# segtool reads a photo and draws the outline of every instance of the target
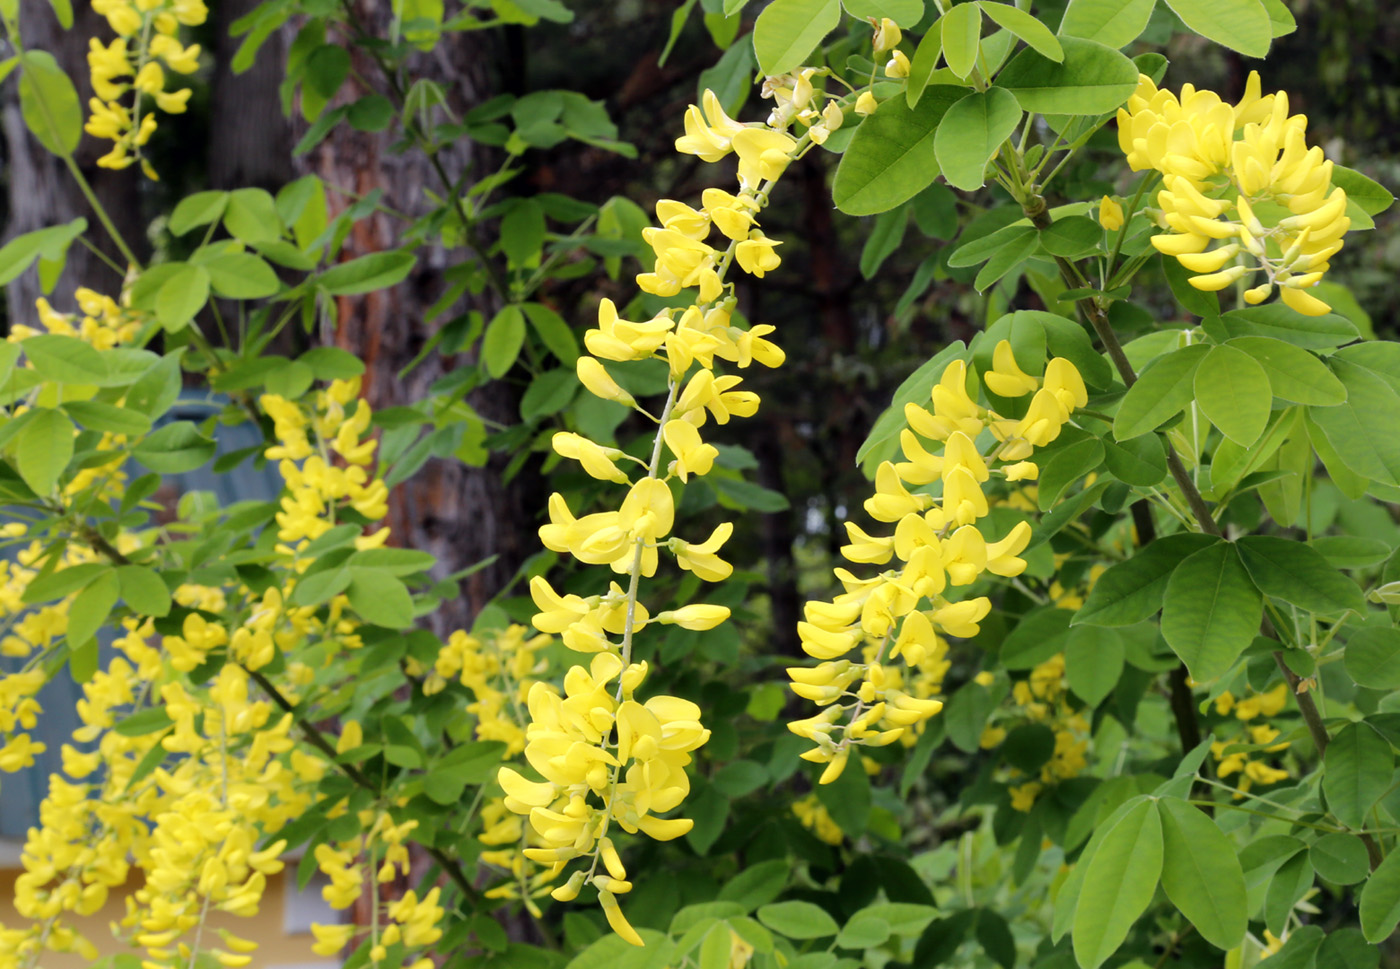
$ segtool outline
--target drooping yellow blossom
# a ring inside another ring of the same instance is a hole
[[[192,89],[166,90],[166,70],[188,75],[198,70],[200,45],[185,46],[178,40],[179,26],[198,26],[207,20],[207,9],[201,0],[92,0],[93,10],[105,17],[117,37],[104,46],[97,38],[91,38],[88,60],[95,97],[90,100],[90,116],[84,129],[93,136],[115,142],[113,148],[98,160],[99,166],[121,170],[138,161],[149,178],[158,178],[141,152],[158,126],[154,115],[142,96],[149,96],[159,110],[171,115],[185,112]],[[129,93],[130,103],[122,103]]]
[[[815,108],[814,70],[769,80],[764,93],[778,104],[766,124],[743,124],[728,117],[712,91],[688,109],[676,149],[713,163],[734,152],[740,161],[737,192],[712,187],[703,193],[701,208],[667,198],[655,206],[659,225],[642,231],[655,256],[654,269],[636,278],[643,292],[667,298],[692,290],[689,305],[665,309],[643,322],[627,320],[611,300],[600,301],[596,328],[587,331],[576,374],[586,390],[604,400],[630,407],[657,423],[648,462],[569,430],[555,434],[552,448],[594,478],[626,489],[612,509],[576,515],[562,495],[552,494],[540,538],[545,547],[589,565],[604,565],[620,577],[606,593],[587,597],[560,593],[541,575],[531,580],[535,628],[590,658],[588,666],[574,665],[564,677],[562,693],[542,681],[529,686],[523,755],[537,780],[513,766],[500,769],[504,809],[529,818],[526,834],[502,831],[492,836],[522,845],[518,855],[502,854],[495,859],[513,876],[497,893],[531,905],[542,889],[574,862],[582,864],[550,893],[559,902],[574,899],[586,884],[594,887],[609,924],[624,940],[640,945],[617,900],[632,888],[612,836],[616,828],[668,841],[691,830],[691,820],[664,816],[678,808],[690,789],[685,767],[709,734],[694,703],[672,695],[633,700],[649,668],[632,660],[633,640],[652,623],[708,631],[729,618],[729,608],[694,602],[651,613],[644,604],[641,580],[656,575],[664,553],[705,581],[721,581],[733,570],[718,554],[734,527],[724,522],[704,541],[690,542],[675,533],[677,487],[714,471],[721,452],[701,434],[711,420],[720,425],[755,413],[760,399],[723,367],[780,366],[785,355],[769,338],[772,325],[736,326],[736,298],[725,278],[732,266],[760,278],[779,267],[778,241],[765,235],[757,220],[770,190],[805,142],[784,130],[797,119],[811,130],[828,130],[826,117]],[[645,410],[619,380],[634,361],[664,360],[669,384],[658,414]],[[526,862],[548,869],[537,877]]]
[[[1349,227],[1346,190],[1332,185],[1332,165],[1319,147],[1306,145],[1307,116],[1290,114],[1285,91],[1261,97],[1258,72],[1251,72],[1244,97],[1236,106],[1225,103],[1215,93],[1184,86],[1179,98],[1142,75],[1136,92],[1118,113],[1119,142],[1133,170],[1154,169],[1164,176],[1154,217],[1164,232],[1152,238],[1154,246],[1195,274],[1189,282],[1198,289],[1213,292],[1247,279],[1252,283],[1243,293],[1246,303],[1259,304],[1278,286],[1283,303],[1300,313],[1314,317],[1330,311],[1329,305],[1308,291],[1324,276]]]
[[[959,598],[954,589],[972,584],[984,573],[1013,578],[1027,567],[1020,557],[1032,537],[1029,523],[1022,521],[996,541],[989,541],[977,524],[990,513],[985,484],[1013,468],[1020,478],[1032,449],[1055,439],[1075,408],[1087,403],[1087,393],[1076,369],[1064,358],[1051,359],[1042,378],[1028,376],[1017,365],[1005,340],[994,349],[994,367],[987,375],[988,388],[1007,398],[1034,394],[1025,418],[1008,420],[976,403],[966,391],[966,366],[961,360],[949,364],[931,393],[932,411],[911,403],[905,409],[910,428],[901,435],[904,463],[882,462],[875,474],[876,491],[864,506],[874,520],[896,525],[892,537],[873,536],[848,523],[850,543],[840,550],[853,563],[884,565],[894,558],[900,567],[863,580],[841,568],[835,572],[845,590],[829,602],[809,601],[797,630],[805,652],[820,664],[788,669],[793,691],[822,708],[818,715],[790,723],[790,729],[816,745],[801,756],[826,765],[819,782],[834,782],[846,765],[852,745],[880,746],[912,738],[943,705],[937,697],[947,665],[945,636],[974,637],[991,606],[987,597]],[[998,443],[984,456],[973,442],[988,429]],[[920,437],[942,443],[942,454],[932,453]],[[847,656],[860,647],[859,661]]]

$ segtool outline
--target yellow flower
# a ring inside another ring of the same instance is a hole
[[[1102,228],[1111,232],[1117,232],[1123,226],[1125,213],[1121,205],[1114,199],[1108,196],[1102,196],[1098,212],[1098,220]]]

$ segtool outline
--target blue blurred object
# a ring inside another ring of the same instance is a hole
[[[44,711],[30,736],[47,746],[33,766],[12,774],[0,774],[0,838],[23,839],[30,827],[38,825],[39,807],[48,787],[48,775],[61,770],[61,746],[71,742],[72,732],[80,725],[74,708],[83,691],[64,668],[37,696]],[[251,456],[230,473],[215,475],[210,464],[187,473],[165,475],[156,499],[170,502],[171,509],[180,496],[196,490],[214,493],[221,507],[245,500],[273,500],[282,492],[283,480],[272,462],[257,469]],[[248,422],[233,426],[219,426],[216,431],[216,456],[252,448],[263,442],[259,430]],[[179,400],[160,424],[181,420],[200,422],[223,406],[224,401],[204,396]],[[0,676],[20,670],[26,660],[0,656]],[[100,663],[104,669],[113,654],[108,633],[101,642]],[[134,477],[146,472],[135,464],[127,472]]]

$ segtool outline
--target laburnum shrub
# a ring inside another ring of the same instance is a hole
[[[185,254],[142,265],[98,203],[73,155],[82,131],[115,143],[99,165],[158,175],[148,148],[158,112],[183,114],[192,89],[167,90],[166,72],[197,74],[202,51],[185,36],[208,15],[198,0],[93,0],[114,36],[90,37],[91,113],[53,56],[24,46],[15,6],[2,10],[28,129],[76,178],[123,259],[107,289],[75,286],[69,312],[42,298],[0,345],[0,496],[5,501],[0,772],[36,765],[42,689],[63,674],[81,684],[74,729],[28,835],[0,943],[0,965],[32,967],[61,952],[110,967],[256,966],[261,951],[251,923],[275,878],[323,876],[322,898],[354,920],[312,926],[311,952],[356,967],[900,967],[1378,967],[1400,916],[1395,747],[1399,742],[1400,357],[1330,273],[1349,233],[1373,226],[1390,193],[1308,143],[1307,120],[1252,72],[1237,103],[1208,90],[1162,88],[1168,62],[1138,38],[1161,22],[1257,58],[1294,23],[1279,1],[1071,3],[1055,14],[987,0],[773,0],[747,25],[744,0],[701,4],[721,57],[673,129],[676,151],[708,165],[695,195],[655,203],[656,226],[634,202],[522,194],[532,152],[570,140],[629,155],[604,107],[571,90],[508,96],[458,117],[432,82],[401,83],[409,64],[453,33],[569,22],[571,11],[552,0],[395,4],[382,35],[350,5],[271,0],[236,23],[243,67],[272,32],[296,24],[283,93],[311,124],[304,151],[339,125],[395,133],[440,176],[400,249],[348,258],[342,246],[376,202],[333,206],[336,187],[310,175],[277,191],[197,192],[164,221]],[[789,171],[817,151],[837,159],[831,199],[844,214],[874,218],[861,262],[870,276],[895,250],[931,249],[900,304],[957,291],[979,326],[912,370],[856,458],[874,486],[833,567],[813,541],[796,657],[773,655],[755,580],[727,547],[745,510],[780,510],[786,498],[746,481],[745,421],[759,414],[758,375],[813,333],[802,319],[751,322],[744,303],[791,251],[766,233]],[[431,633],[427,617],[460,590],[388,523],[395,490],[433,457],[482,465],[489,450],[548,454],[539,553],[468,629]],[[461,251],[439,312],[470,296],[495,309],[441,327],[424,351],[477,354],[411,406],[374,410],[362,394],[364,362],[329,344],[287,359],[269,350],[291,322],[332,332],[339,301],[405,280],[423,245]],[[185,494],[172,519],[156,516],[162,474],[275,471],[276,497]],[[0,253],[9,280],[34,263],[50,296],[86,218],[13,239]],[[625,254],[639,263],[634,297],[550,305],[541,287],[592,271],[591,250],[615,280]],[[466,192],[439,157],[455,138],[501,148],[508,163]],[[482,381],[527,379],[517,428],[489,424],[465,399]],[[337,100],[360,53],[381,86],[350,104]],[[109,941],[78,927],[120,897]],[[768,116],[740,121],[755,66]],[[259,443],[220,453],[220,436],[239,424]]]

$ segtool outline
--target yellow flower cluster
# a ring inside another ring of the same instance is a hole
[[[204,0],[91,0],[94,11],[105,17],[117,37],[105,46],[96,38],[91,38],[88,59],[94,93],[85,130],[96,137],[115,141],[114,147],[97,161],[99,166],[119,170],[139,161],[144,173],[153,180],[158,177],[141,152],[157,128],[154,112],[143,115],[143,95],[150,95],[160,110],[171,115],[185,112],[191,91],[188,87],[167,92],[165,70],[188,75],[198,70],[200,45],[182,45],[178,38],[179,27],[203,25],[208,15]],[[135,93],[129,106],[121,101],[130,91]]]
[[[329,763],[296,747],[292,718],[252,694],[252,671],[263,670],[291,704],[316,680],[318,672],[288,655],[302,642],[316,639],[345,649],[360,646],[357,623],[343,594],[321,607],[292,607],[284,598],[306,566],[305,543],[344,519],[370,523],[385,516],[386,487],[366,472],[376,444],[367,437],[370,416],[354,381],[337,381],[306,404],[266,397],[278,436],[268,455],[279,459],[289,489],[277,521],[279,544],[271,566],[285,575],[264,587],[183,585],[171,597],[183,614],[176,629],[156,630],[155,619],[135,614],[123,619],[115,658],[86,682],[76,708],[81,725],[62,750],[63,773],[51,776],[38,827],[29,832],[15,889],[16,909],[29,925],[0,928],[0,966],[38,966],[45,952],[73,952],[92,960],[97,952],[68,920],[94,914],[134,874],[137,886],[115,934],[143,951],[143,967],[188,966],[197,951],[232,969],[251,964],[256,943],[226,930],[205,930],[210,912],[255,916],[269,877],[282,870],[277,832],[312,806]],[[0,651],[27,660],[23,671],[0,679],[0,770],[21,770],[45,749],[28,735],[40,711],[36,698],[55,650],[64,646],[74,594],[54,604],[29,605],[23,597],[49,555],[37,540],[0,567],[0,609],[8,627]],[[358,868],[365,857],[380,881],[407,872],[409,823],[397,823],[383,809],[360,815],[362,833],[353,845],[318,846],[317,860],[332,878],[334,899],[346,905],[358,898],[360,880],[343,878],[343,857]],[[411,893],[388,904],[377,945],[419,947],[435,942],[443,912],[434,889],[420,899]],[[121,329],[133,323],[115,302],[89,293],[79,295],[85,323],[40,311],[46,326],[103,346],[126,338]],[[159,533],[120,532],[100,552],[74,535],[64,544],[58,568],[149,559],[148,545]],[[2,532],[12,542],[26,539],[28,526],[11,522]],[[386,528],[359,539],[360,548],[384,544]],[[149,725],[136,731],[114,727],[144,717]],[[279,651],[290,661],[273,666]]]
[[[52,775],[41,811],[41,826],[30,830],[22,856],[24,871],[15,883],[15,910],[32,924],[26,928],[0,930],[0,964],[19,966],[36,965],[44,951],[71,951],[91,960],[97,955],[89,942],[63,921],[65,915],[92,916],[135,869],[141,876],[118,932],[145,951],[144,967],[186,965],[200,946],[229,969],[249,965],[257,943],[222,930],[216,940],[204,937],[204,923],[211,910],[248,918],[256,913],[269,876],[281,871],[282,842],[255,847],[309,807],[326,765],[293,749],[290,715],[276,715],[269,701],[249,699],[249,675],[233,663],[225,665],[205,686],[194,688],[168,669],[159,651],[148,645],[154,631],[152,621],[132,618],[115,644],[119,655],[87,682],[76,709],[82,724],[62,751],[64,776]],[[167,726],[130,736],[111,727],[157,698]],[[185,589],[178,598],[210,602],[218,590]]]
[[[409,872],[410,862],[407,839],[418,826],[416,819],[397,823],[389,813],[372,807],[357,812],[361,833],[347,841],[318,844],[313,854],[320,870],[330,881],[322,890],[323,898],[336,910],[348,909],[362,898],[366,884],[385,884]],[[371,898],[376,910],[371,920],[369,958],[372,965],[379,965],[389,958],[392,946],[399,961],[393,963],[411,969],[432,969],[433,961],[425,956],[408,963],[404,956],[403,949],[421,949],[438,941],[442,935],[441,923],[446,911],[440,904],[441,888],[433,887],[420,898],[413,889],[387,904],[375,891]],[[352,924],[311,924],[316,941],[311,950],[319,955],[336,956],[363,927]],[[359,746],[363,737],[358,722],[346,722],[337,748],[342,753]]]
[[[1244,290],[1243,299],[1250,304],[1261,303],[1278,287],[1284,304],[1310,317],[1330,311],[1327,303],[1306,291],[1321,279],[1350,226],[1345,189],[1332,186],[1332,167],[1320,147],[1306,147],[1306,115],[1289,115],[1286,92],[1260,97],[1260,76],[1251,71],[1244,98],[1233,107],[1214,93],[1185,85],[1179,98],[1142,75],[1136,92],[1118,113],[1119,142],[1133,170],[1154,169],[1162,174],[1164,187],[1158,194],[1157,222],[1166,232],[1151,239],[1156,249],[1175,258],[1193,274],[1190,283],[1200,290],[1217,291],[1262,271],[1265,280]]]
[[[475,735],[477,739],[499,741],[505,744],[507,757],[524,751],[526,726],[523,706],[533,685],[547,668],[546,662],[539,654],[553,639],[546,635],[530,636],[528,627],[512,625],[503,630],[488,630],[478,637],[460,630],[453,632],[440,651],[421,688],[426,695],[439,694],[453,678],[472,691],[477,700],[466,708],[476,719]],[[410,675],[421,675],[416,662],[409,659]]]
[[[302,404],[271,393],[261,396],[260,404],[273,421],[278,443],[266,450],[265,456],[276,461],[288,488],[277,517],[279,553],[296,556],[299,550],[337,525],[337,515],[350,510],[372,523],[387,516],[388,489],[382,479],[372,478],[367,470],[377,445],[368,435],[372,415],[367,401],[359,397],[360,378],[333,381],[327,389],[318,392],[310,414]],[[388,526],[356,539],[356,547],[361,550],[383,546],[389,535]],[[307,432],[315,435],[314,446]]]
[[[504,767],[499,774],[508,810],[527,816],[538,843],[524,849],[526,859],[551,866],[550,878],[578,859],[587,863],[551,894],[561,902],[575,898],[586,884],[594,887],[610,924],[622,937],[639,946],[642,940],[621,913],[616,896],[631,890],[626,871],[609,834],[613,824],[666,841],[689,831],[691,820],[660,817],[678,807],[690,789],[685,767],[708,736],[695,703],[669,696],[633,699],[648,674],[648,664],[632,662],[634,636],[654,622],[707,631],[728,618],[728,608],[698,603],[652,614],[640,599],[640,579],[655,576],[663,549],[675,557],[678,566],[709,582],[725,579],[733,568],[717,555],[734,528],[725,522],[705,542],[691,543],[673,535],[676,491],[693,477],[710,473],[720,452],[699,434],[710,420],[722,425],[757,411],[758,395],[741,389],[741,377],[721,372],[720,364],[779,366],[785,355],[766,338],[773,326],[739,327],[733,317],[736,300],[724,277],[731,265],[760,278],[780,265],[776,241],[766,237],[756,221],[773,184],[804,145],[776,125],[744,125],[727,117],[712,91],[689,109],[677,149],[714,163],[734,152],[740,161],[738,193],[707,188],[700,208],[665,199],[655,207],[660,225],[642,232],[655,255],[655,268],[636,277],[642,291],[668,299],[693,288],[697,295],[686,307],[664,309],[648,321],[622,319],[612,301],[604,299],[577,366],[578,379],[593,395],[630,407],[657,426],[648,462],[570,431],[554,435],[553,448],[595,478],[627,488],[617,509],[575,517],[562,494],[550,496],[549,523],[539,530],[544,546],[627,578],[599,596],[560,595],[543,576],[531,581],[538,631],[560,635],[567,648],[593,656],[588,667],[574,665],[564,678],[562,693],[542,681],[530,686],[524,756],[541,782]],[[654,358],[666,362],[669,373],[667,393],[657,416],[640,406],[606,368]]]
[[[1087,766],[1090,726],[1082,713],[1074,709],[1069,703],[1064,654],[1057,654],[1032,669],[1028,677],[1013,684],[1012,696],[1017,708],[1011,720],[1046,725],[1054,734],[1055,742],[1052,756],[1041,768],[1039,777],[1011,787],[1009,792],[1013,809],[1027,813],[1041,792],[1048,786],[1080,774]],[[984,729],[980,745],[986,750],[1000,745],[1007,735],[1006,725],[999,723]],[[1013,777],[1021,772],[1012,768]]]
[[[815,794],[810,794],[793,802],[791,810],[803,826],[812,832],[815,837],[829,845],[840,845],[845,837],[844,832],[831,816],[829,812]]]
[[[1213,742],[1210,750],[1217,763],[1216,774],[1222,779],[1239,774],[1237,797],[1241,797],[1256,784],[1265,786],[1281,782],[1289,777],[1288,772],[1269,763],[1270,758],[1258,756],[1278,753],[1290,747],[1290,742],[1274,743],[1280,731],[1266,723],[1254,721],[1275,716],[1286,707],[1289,689],[1287,683],[1280,683],[1268,691],[1237,699],[1227,690],[1215,700],[1215,712],[1222,716],[1231,714],[1242,723],[1243,729],[1232,738]],[[1229,748],[1240,745],[1251,749],[1228,752]]]
[[[844,769],[853,745],[883,746],[895,741],[939,711],[943,703],[934,698],[946,669],[944,636],[975,637],[991,605],[986,597],[959,599],[951,589],[971,585],[985,572],[1007,577],[1019,576],[1026,564],[1019,556],[1029,543],[1031,528],[1024,520],[999,540],[989,541],[976,523],[990,513],[985,487],[996,476],[1012,482],[1037,478],[1039,469],[1029,460],[1034,448],[1055,440],[1075,409],[1087,404],[1087,392],[1077,369],[1065,358],[1051,359],[1038,378],[1020,369],[1007,340],[995,347],[992,368],[984,377],[988,389],[1008,399],[1032,395],[1023,417],[1008,419],[978,405],[967,389],[967,367],[961,360],[949,363],[931,393],[932,411],[911,402],[904,411],[910,427],[900,433],[905,462],[883,462],[876,471],[876,492],[864,506],[875,521],[896,524],[893,536],[872,536],[852,522],[845,525],[851,542],[840,550],[847,561],[882,566],[896,557],[902,566],[865,580],[840,567],[834,571],[845,590],[830,601],[808,601],[798,630],[804,651],[820,665],[789,668],[793,691],[823,708],[818,715],[789,724],[791,731],[817,744],[802,757],[826,765],[819,782],[832,783]],[[986,430],[992,439],[987,455],[975,443]],[[941,454],[929,451],[923,441],[941,442]],[[859,662],[847,656],[860,647]]]
[[[74,293],[80,312],[67,314],[57,312],[45,298],[39,298],[36,302],[38,319],[43,329],[20,323],[13,324],[7,337],[12,342],[19,342],[29,337],[45,333],[73,337],[84,341],[101,350],[128,343],[137,336],[146,318],[108,296],[80,286]]]

